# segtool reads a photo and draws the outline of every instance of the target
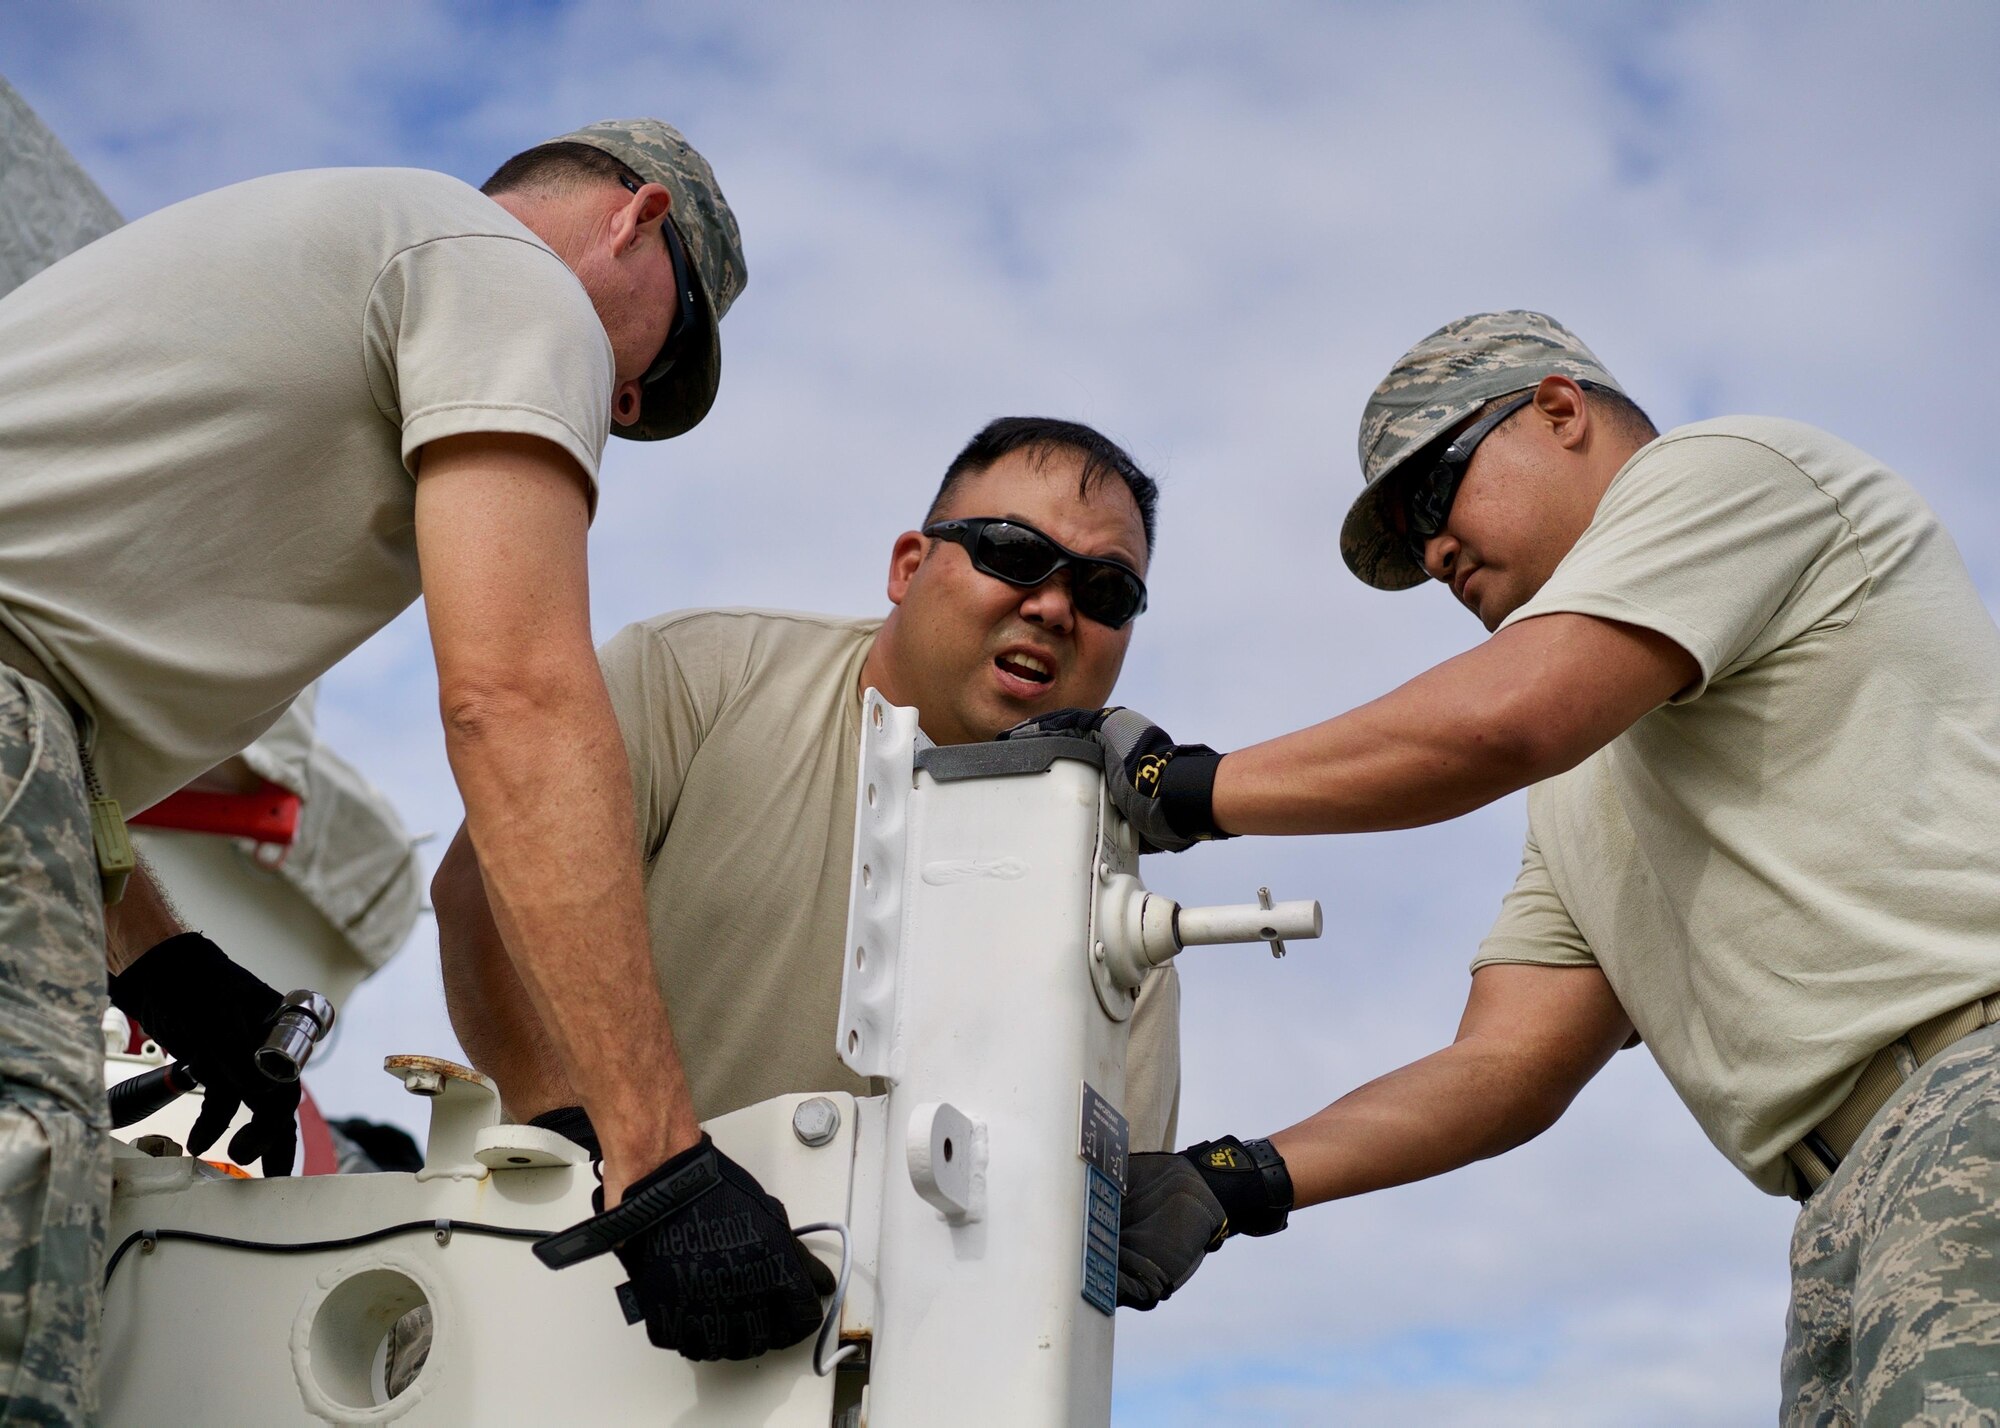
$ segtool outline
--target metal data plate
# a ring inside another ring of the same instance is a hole
[[[1122,1191],[1097,1165],[1086,1165],[1087,1184],[1082,1299],[1108,1317],[1116,1310],[1119,1226],[1122,1201]]]
[[[1121,1192],[1127,1187],[1127,1166],[1129,1143],[1129,1123],[1122,1113],[1086,1082],[1082,1086],[1079,1154],[1082,1159],[1103,1171]]]
[[[1129,1123],[1122,1113],[1086,1082],[1082,1084],[1079,1155],[1086,1163],[1086,1192],[1082,1299],[1107,1316],[1114,1314],[1116,1306],[1119,1229],[1129,1150]]]

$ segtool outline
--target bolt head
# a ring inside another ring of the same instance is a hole
[[[830,1143],[839,1131],[841,1120],[839,1109],[829,1098],[814,1097],[799,1104],[795,1110],[793,1120],[794,1133],[800,1142],[809,1147],[819,1147]]]

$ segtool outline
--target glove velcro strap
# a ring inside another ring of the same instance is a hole
[[[615,1207],[535,1242],[532,1249],[538,1259],[552,1269],[566,1268],[607,1253],[623,1242],[658,1225],[723,1183],[714,1146],[705,1135],[698,1154],[677,1169],[671,1160],[645,1179]]]
[[[1221,756],[1204,744],[1177,748],[1160,774],[1158,798],[1161,811],[1169,827],[1180,836],[1200,840],[1213,840],[1228,837],[1215,823],[1213,812],[1213,788]]]
[[[1268,1140],[1239,1141],[1232,1136],[1190,1147],[1182,1153],[1191,1160],[1228,1216],[1227,1233],[1257,1237],[1276,1233],[1285,1228],[1294,1202],[1294,1189],[1284,1160]]]

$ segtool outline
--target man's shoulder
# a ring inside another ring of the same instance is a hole
[[[306,222],[317,232],[366,234],[390,253],[445,239],[488,238],[515,240],[546,250],[548,245],[502,206],[463,180],[437,171],[416,168],[354,167],[296,170],[263,176],[224,188],[188,201],[199,208],[234,210],[252,224],[262,218],[292,226]]]
[[[1709,460],[1716,459],[1789,465],[1809,474],[1831,469],[1879,464],[1858,448],[1831,433],[1805,422],[1781,417],[1739,414],[1712,418],[1672,428],[1641,449],[1634,462],[1652,458]]]
[[[605,646],[608,652],[645,648],[668,653],[676,664],[712,666],[721,663],[742,667],[754,663],[806,663],[843,656],[871,640],[882,625],[882,619],[744,607],[686,609],[667,612],[630,624]]]

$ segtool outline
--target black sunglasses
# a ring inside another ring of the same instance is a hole
[[[678,356],[678,344],[689,327],[696,300],[686,253],[671,217],[663,217],[661,224],[664,240],[671,259],[677,296],[677,309],[675,319],[654,361],[640,379],[642,385],[649,385],[670,371]],[[619,181],[628,192],[638,194],[640,184],[628,178]]]
[[[1147,589],[1138,574],[1122,563],[1072,551],[1022,521],[1001,518],[971,518],[940,521],[923,529],[923,535],[964,546],[975,569],[1018,587],[1031,588],[1044,583],[1061,570],[1069,568],[1071,601],[1078,613],[1112,629],[1119,629],[1146,609]]]
[[[1419,565],[1424,563],[1426,544],[1445,527],[1458,488],[1479,444],[1508,417],[1534,399],[1532,390],[1487,415],[1452,439],[1430,463],[1420,468],[1417,475],[1403,484],[1400,500],[1404,516],[1404,534]]]

